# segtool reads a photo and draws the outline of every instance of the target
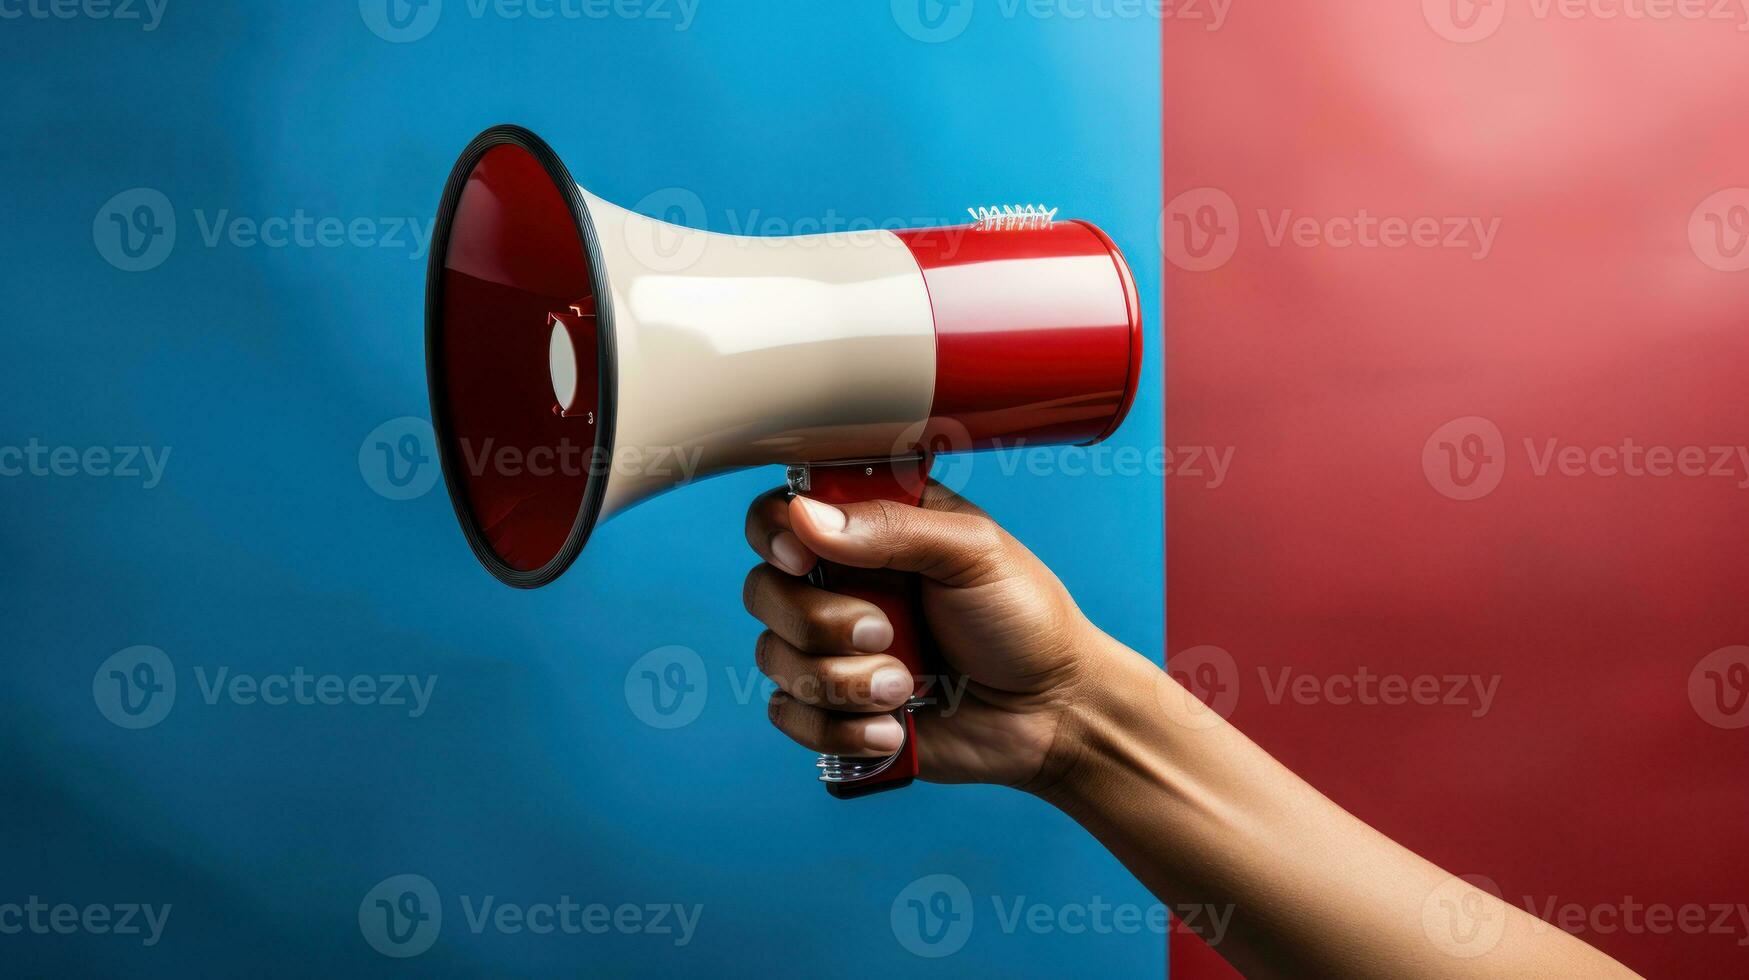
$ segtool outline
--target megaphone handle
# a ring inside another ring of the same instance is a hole
[[[885,758],[820,757],[817,767],[829,793],[844,800],[905,787],[918,775],[916,728],[912,713],[942,681],[939,660],[922,613],[918,576],[880,569],[871,571],[820,561],[808,580],[821,588],[871,602],[883,611],[893,627],[894,637],[887,653],[900,660],[914,676],[913,699],[894,714],[905,728],[905,742],[897,753]],[[918,506],[927,482],[931,459],[923,455],[886,460],[817,464],[789,467],[790,491],[835,505],[885,499]]]

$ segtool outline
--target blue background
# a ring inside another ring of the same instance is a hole
[[[424,256],[411,248],[206,245],[200,223],[229,215],[430,219],[454,156],[483,127],[517,121],[547,138],[591,190],[627,206],[664,187],[693,189],[718,232],[763,217],[957,221],[968,205],[1041,200],[1103,225],[1130,256],[1148,313],[1149,369],[1120,445],[1159,446],[1159,22],[1007,16],[986,0],[960,35],[932,44],[906,34],[887,2],[703,2],[694,20],[477,18],[455,0],[425,37],[393,44],[369,30],[357,3],[170,3],[159,29],[93,18],[0,20],[5,131],[0,444],[171,447],[164,484],[88,476],[0,477],[7,676],[0,689],[6,789],[0,796],[0,900],[172,903],[167,932],[155,949],[118,936],[0,935],[6,971],[131,974],[674,973],[1161,974],[1162,936],[1001,932],[989,896],[1051,904],[1153,901],[1099,845],[1047,805],[1003,788],[922,786],[852,804],[831,801],[811,779],[811,757],[766,725],[762,695],[740,700],[758,627],[740,608],[744,503],[782,478],[776,469],[729,476],[662,497],[601,527],[567,576],[531,594],[499,586],[470,557],[441,487],[408,502],[384,498],[361,475],[360,444],[384,420],[427,415],[422,340]],[[980,458],[965,487],[1057,570],[1095,622],[1152,657],[1162,649],[1161,479],[1015,474]],[[456,897],[703,905],[692,943],[645,935],[543,936],[468,932]],[[313,673],[438,675],[431,708],[419,719],[388,707],[206,704],[194,672]],[[401,872],[427,876],[443,896],[445,921],[436,945],[409,961],[379,957],[360,936],[359,902],[378,881]],[[139,643],[164,649],[178,673],[176,706],[160,725],[135,732],[111,724],[93,703],[92,675],[110,654]],[[955,874],[974,897],[974,930],[963,952],[937,959],[914,957],[888,922],[894,899],[914,878]],[[699,652],[710,692],[697,721],[672,731],[648,727],[627,704],[626,672],[644,652],[672,644]],[[151,271],[125,272],[105,261],[93,223],[112,195],[143,186],[172,201],[179,235],[169,258]]]

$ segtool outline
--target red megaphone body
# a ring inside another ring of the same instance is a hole
[[[554,580],[574,561],[596,523],[654,494],[716,473],[756,465],[787,464],[792,489],[835,504],[882,498],[917,503],[934,454],[1008,446],[1099,442],[1117,429],[1135,396],[1141,364],[1142,318],[1133,279],[1117,247],[1097,227],[1033,207],[981,210],[967,226],[894,231],[879,228],[781,239],[721,235],[644,217],[599,199],[578,186],[550,148],[527,130],[503,125],[481,134],[464,152],[451,175],[435,225],[427,290],[427,358],[434,427],[447,484],[464,533],[482,564],[506,584],[532,589]],[[822,565],[816,584],[877,603],[894,623],[893,653],[914,673],[917,697],[900,714],[908,735],[903,749],[888,759],[823,758],[820,776],[836,796],[855,796],[904,785],[918,774],[911,716],[947,673],[927,637],[913,577]]]

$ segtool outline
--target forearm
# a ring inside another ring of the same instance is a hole
[[[1469,886],[1368,827],[1301,780],[1142,657],[1100,634],[1088,656],[1093,668],[1052,754],[1052,780],[1040,793],[1091,831],[1164,902],[1199,905],[1211,912],[1193,923],[1235,966],[1252,976],[1323,974],[1397,976],[1565,975],[1628,972],[1573,937]],[[1210,922],[1226,923],[1219,936],[1207,934]]]

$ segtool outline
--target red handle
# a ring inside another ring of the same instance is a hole
[[[860,569],[821,561],[810,580],[831,591],[874,603],[888,618],[895,634],[887,653],[898,659],[913,675],[913,697],[924,697],[940,680],[939,660],[922,614],[918,576],[883,570]],[[827,503],[846,504],[885,499],[918,506],[926,484],[930,463],[928,457],[909,457],[904,459],[809,465],[806,470],[804,495]],[[864,778],[825,782],[829,793],[842,800],[905,787],[918,775],[915,723],[908,708],[902,708],[894,714],[905,727],[905,743],[885,769]],[[858,760],[878,764],[878,759]]]

